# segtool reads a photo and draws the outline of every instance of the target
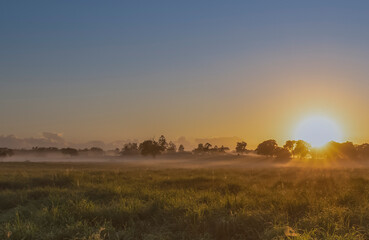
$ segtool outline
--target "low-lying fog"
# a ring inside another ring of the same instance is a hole
[[[233,154],[227,154],[225,155],[213,155],[199,156],[193,155],[180,157],[176,156],[159,155],[154,158],[152,157],[134,156],[116,157],[118,156],[85,157],[81,156],[69,157],[57,155],[39,156],[13,156],[4,158],[0,158],[0,162],[48,162],[89,163],[121,163],[129,166],[163,168],[258,168],[281,167],[316,167],[320,168],[335,167],[345,167],[350,168],[369,167],[369,161],[341,160],[305,159],[278,160],[272,157],[267,157],[254,154],[237,155]]]

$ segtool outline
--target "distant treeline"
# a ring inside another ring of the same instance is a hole
[[[157,141],[154,139],[144,141],[140,143],[126,143],[122,149],[117,148],[113,150],[105,151],[101,148],[95,147],[83,149],[67,148],[60,148],[51,147],[47,148],[43,147],[35,147],[31,149],[16,149],[0,148],[0,157],[7,157],[15,155],[28,155],[45,156],[51,154],[60,154],[71,157],[76,156],[83,156],[87,157],[96,156],[132,156],[137,155],[150,156],[154,157],[161,154],[175,154],[179,155],[184,154],[204,155],[213,154],[224,154],[231,153],[239,155],[250,153],[286,160],[293,158],[338,159],[342,160],[347,159],[369,159],[369,144],[365,143],[360,145],[356,145],[351,142],[340,143],[332,141],[322,148],[314,148],[308,143],[302,140],[288,140],[281,148],[274,139],[267,140],[259,144],[255,150],[248,150],[246,141],[238,142],[232,152],[229,147],[223,146],[214,146],[210,143],[201,143],[194,149],[187,152],[182,144],[178,146],[171,141],[167,142],[166,138],[162,135]]]

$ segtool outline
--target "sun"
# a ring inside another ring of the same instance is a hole
[[[342,131],[340,127],[336,122],[329,118],[324,116],[311,116],[306,118],[299,123],[296,128],[294,134],[294,139],[298,140],[300,139],[305,141],[309,143],[314,147],[321,147],[330,141],[335,141],[339,142],[342,141]]]

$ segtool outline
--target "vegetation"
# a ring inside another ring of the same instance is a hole
[[[218,153],[226,153],[224,152],[229,151],[229,148],[222,145],[221,147],[218,147],[216,144],[213,148],[212,145],[213,144],[207,143],[205,145],[200,143],[197,148],[193,150],[193,153],[198,154]]]
[[[0,157],[4,157],[11,156],[14,154],[12,149],[4,148],[0,148]]]
[[[164,151],[163,146],[159,143],[153,140],[147,140],[140,144],[139,149],[141,153],[141,154],[145,156],[150,155],[154,157],[159,154],[163,151]]]
[[[255,170],[218,169],[179,169],[139,168],[122,164],[38,163],[0,163],[0,239],[189,239],[369,239],[369,170],[287,168],[263,169]]]
[[[247,143],[243,141],[241,142],[237,142],[235,150],[236,150],[236,153],[242,153],[240,154],[245,153],[247,152],[246,145],[247,147]]]
[[[139,155],[156,157],[157,155],[166,154],[173,156],[175,154],[182,155],[186,154],[203,155],[245,154],[250,153],[254,153],[268,157],[273,157],[277,159],[286,162],[293,158],[306,159],[346,160],[367,161],[369,158],[369,144],[365,143],[360,145],[356,145],[351,142],[347,142],[339,143],[332,141],[321,148],[314,148],[308,143],[302,140],[287,140],[281,148],[274,139],[266,140],[259,144],[255,150],[250,150],[246,149],[247,144],[245,141],[237,142],[233,152],[229,147],[213,145],[208,142],[204,144],[200,142],[197,147],[191,151],[186,152],[184,147],[181,143],[178,148],[175,143],[171,141],[167,142],[165,136],[161,135],[157,141],[154,139],[146,140],[140,143],[130,142],[125,144],[121,150],[119,149],[105,151],[101,148],[95,147],[88,149],[63,148],[59,149],[55,147],[33,147],[31,150],[0,148],[0,159],[17,155],[34,155],[38,157],[45,157],[58,154],[64,156],[72,157],[81,156],[81,157],[126,156],[130,157],[135,155]]]

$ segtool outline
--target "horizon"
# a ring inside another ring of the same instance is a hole
[[[0,145],[2,148],[17,149],[21,149],[46,148],[65,148],[88,149],[96,147],[105,150],[123,149],[126,144],[132,143],[136,143],[138,144],[147,140],[158,141],[159,137],[146,138],[142,139],[125,139],[108,142],[97,140],[93,140],[85,142],[71,142],[64,139],[62,135],[45,132],[38,138],[19,138],[13,135],[3,136],[0,135]],[[222,147],[220,146],[228,147],[231,151],[235,148],[237,143],[242,142],[246,142],[248,150],[255,150],[260,143],[269,140],[276,140],[273,138],[268,138],[263,140],[255,145],[250,145],[247,139],[243,139],[235,136],[231,137],[224,137],[202,138],[188,139],[183,136],[176,139],[167,139],[168,142],[173,142],[176,146],[183,145],[186,151],[191,151],[196,148],[200,144],[210,143],[213,146]],[[311,145],[311,149],[320,149],[326,147],[328,144],[333,142],[338,143],[351,143],[356,146],[359,146],[364,144],[368,144],[368,142],[354,142],[347,140],[338,141],[330,140],[321,145],[317,146],[303,139],[294,138],[281,142],[275,141],[279,146],[283,146],[288,141],[296,141],[301,140]]]

